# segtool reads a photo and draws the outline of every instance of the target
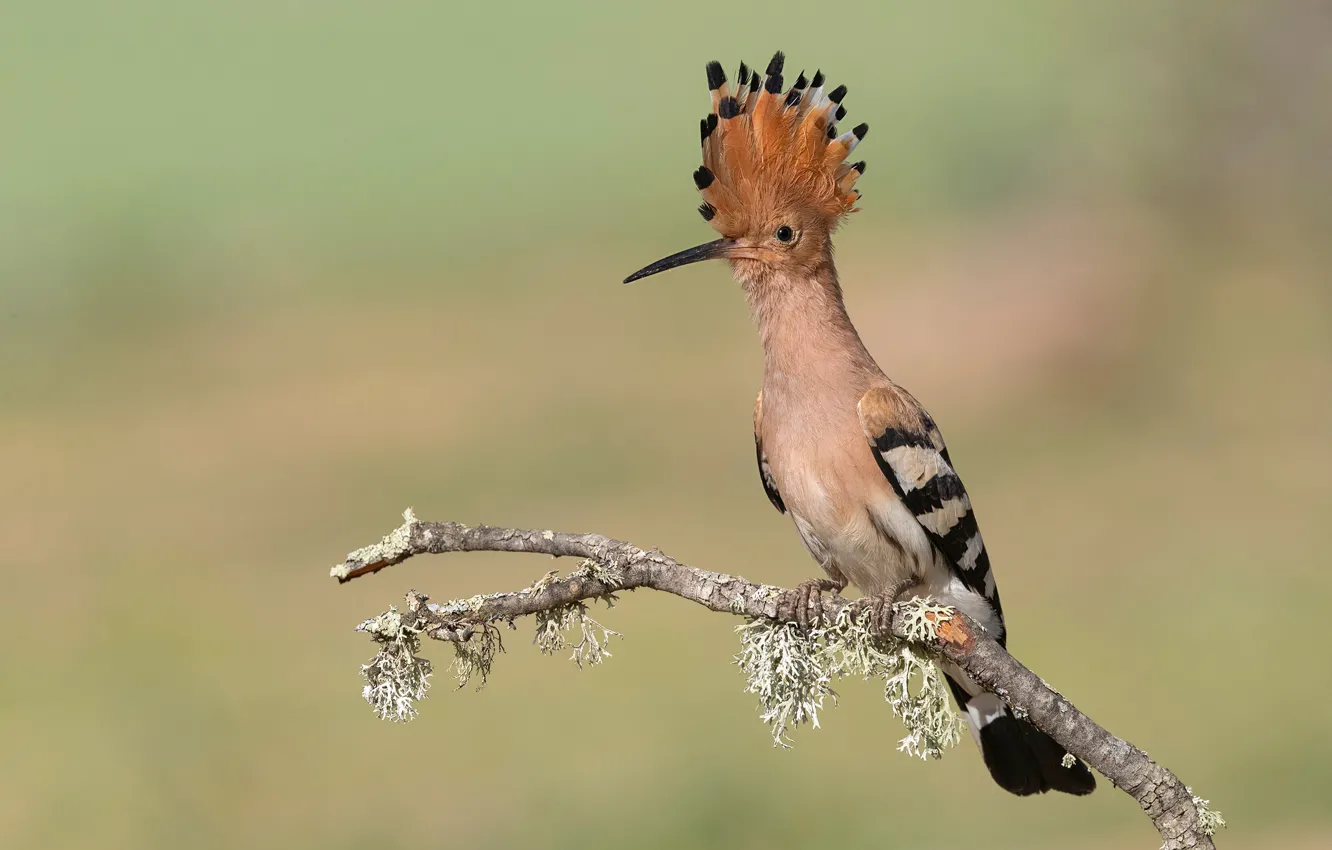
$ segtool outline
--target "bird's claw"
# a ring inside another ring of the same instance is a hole
[[[879,637],[886,637],[891,633],[893,606],[905,589],[911,585],[913,581],[904,581],[885,591],[871,597],[869,603],[869,626],[872,633]]]
[[[810,579],[797,585],[794,591],[794,619],[801,629],[806,631],[823,620],[822,604],[815,605],[815,601],[820,599],[822,594],[829,591],[836,595],[844,588],[846,584],[830,579]]]

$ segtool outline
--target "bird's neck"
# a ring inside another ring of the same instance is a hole
[[[763,344],[765,363],[765,389],[796,389],[802,393],[822,395],[844,389],[849,392],[879,371],[847,314],[834,265],[829,256],[814,268],[792,273],[773,272],[764,279],[744,282],[746,294]]]

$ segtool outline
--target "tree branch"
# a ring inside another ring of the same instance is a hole
[[[566,578],[556,578],[554,572],[528,589],[442,605],[430,604],[415,590],[407,595],[408,611],[402,615],[411,632],[461,645],[492,628],[491,623],[553,612],[584,601],[610,597],[620,591],[644,588],[670,593],[713,610],[760,620],[788,622],[794,619],[795,591],[684,565],[657,550],[647,550],[597,534],[580,534],[419,521],[408,510],[405,523],[381,541],[352,553],[330,572],[341,584],[422,554],[474,551],[524,552],[585,559],[589,563]],[[1211,834],[1222,821],[1173,774],[1131,744],[1104,729],[1009,654],[967,615],[952,609],[930,615],[934,627],[922,635],[917,607],[900,603],[894,607],[890,635],[955,664],[1077,757],[1082,759],[1137,801],[1160,833],[1164,850],[1214,847]],[[846,607],[861,604],[838,597],[814,597],[812,613],[831,623]]]

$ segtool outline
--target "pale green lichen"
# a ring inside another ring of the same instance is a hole
[[[386,612],[359,625],[358,630],[368,633],[380,646],[380,652],[361,668],[361,675],[367,680],[361,694],[380,718],[396,722],[410,721],[418,714],[417,703],[425,698],[429,689],[432,667],[429,660],[417,656],[420,646],[420,630],[408,625],[395,607]]]
[[[519,592],[522,594],[533,594],[538,593],[543,590],[552,585],[559,580],[559,570],[551,570],[537,580],[529,587]]]
[[[478,691],[486,684],[495,655],[504,650],[499,631],[493,624],[485,623],[480,627],[480,631],[472,634],[465,640],[454,642],[455,656],[452,667],[459,689],[464,688],[474,677],[479,677]]]
[[[543,654],[552,655],[567,648],[572,650],[570,658],[580,668],[601,664],[613,654],[607,649],[611,638],[623,635],[604,626],[587,613],[587,606],[580,602],[576,602],[536,614],[536,632],[533,642]],[[571,643],[564,633],[577,627],[579,638],[578,643]]]
[[[830,627],[814,629],[814,635],[824,641],[820,659],[833,670],[838,677],[854,676],[866,680],[879,674],[892,662],[891,645],[874,637],[870,629],[870,612],[861,606],[848,605],[843,607]]]
[[[909,645],[901,644],[894,655],[894,662],[885,672],[885,697],[893,711],[902,720],[908,734],[899,741],[898,750],[920,758],[941,758],[943,749],[955,746],[961,738],[961,720],[951,710],[946,683],[942,673],[932,659],[920,655]]]
[[[410,543],[413,530],[419,521],[410,506],[403,514],[404,523],[376,543],[357,550],[349,554],[344,562],[331,568],[330,575],[335,578],[345,579],[356,566],[399,560],[411,551]]]
[[[920,758],[940,758],[944,749],[960,741],[960,719],[950,709],[945,680],[937,665],[906,642],[876,637],[870,627],[870,613],[863,605],[845,606],[831,625],[806,632],[796,625],[757,618],[738,628],[742,649],[735,659],[747,676],[746,692],[758,694],[764,722],[772,726],[775,746],[790,746],[788,730],[804,722],[819,728],[818,714],[828,696],[837,697],[830,684],[836,679],[853,676],[865,679],[882,677],[886,702],[908,730],[897,749]],[[942,621],[951,615],[951,609],[918,599],[904,605],[918,617],[909,621],[924,635],[928,634],[935,620]]]
[[[570,574],[570,578],[581,578],[594,580],[611,589],[621,588],[625,579],[624,571],[618,567],[610,564],[604,564],[591,559],[584,559],[578,568]]]
[[[1203,833],[1211,837],[1221,828],[1226,827],[1226,822],[1220,812],[1209,808],[1209,800],[1193,794],[1191,787],[1186,787],[1186,792],[1190,794],[1197,813],[1199,827]]]
[[[937,639],[939,624],[951,620],[953,608],[934,604],[930,598],[916,597],[899,605],[904,617],[906,640],[914,642],[931,642]]]
[[[736,628],[741,637],[741,651],[735,658],[747,677],[746,692],[758,695],[764,723],[773,727],[774,746],[790,747],[786,734],[788,728],[807,722],[818,728],[818,714],[826,697],[832,694],[828,666],[820,656],[820,645],[815,637],[794,623],[780,623],[766,619],[755,619]]]
[[[477,690],[486,684],[496,655],[504,650],[498,627],[484,616],[485,605],[508,594],[479,595],[442,604],[426,603],[426,597],[414,592],[408,594],[409,610],[403,613],[394,608],[357,626],[358,630],[369,634],[381,649],[360,671],[367,681],[362,694],[381,718],[401,722],[417,717],[416,703],[425,698],[433,670],[430,660],[418,656],[423,632],[452,643],[456,654],[451,667],[460,689],[478,678]],[[600,664],[613,655],[608,648],[611,638],[622,636],[591,617],[585,603],[576,602],[536,614],[537,634],[534,642],[543,653],[550,654],[567,648],[571,651],[570,657],[580,668]],[[615,588],[623,582],[617,571],[587,560],[571,577],[591,578]],[[522,593],[538,592],[559,580],[554,570]],[[616,596],[608,592],[602,598],[611,606]],[[416,521],[409,511],[406,517],[408,530]],[[384,546],[398,546],[389,535]],[[376,548],[372,557],[379,557],[384,552]],[[428,620],[418,620],[418,612]]]

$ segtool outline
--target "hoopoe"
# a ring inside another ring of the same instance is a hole
[[[798,76],[789,89],[783,89],[783,53],[776,53],[763,75],[741,63],[733,89],[717,61],[706,65],[712,112],[701,122],[702,164],[692,177],[704,200],[698,211],[723,237],[656,261],[626,278],[625,284],[690,262],[726,258],[746,296],[765,352],[763,383],[754,406],[754,434],[760,481],[774,508],[790,516],[804,545],[829,577],[801,583],[797,619],[807,626],[809,603],[817,593],[842,591],[850,582],[873,599],[880,615],[900,594],[928,596],[966,612],[1004,645],[1007,632],[995,580],[973,509],[937,425],[915,398],[888,378],[870,355],[846,313],[829,236],[862,196],[855,183],[865,170],[865,162],[845,162],[869,131],[865,123],[839,134],[836,123],[845,117],[846,85],[826,90],[823,72]],[[1014,794],[1027,795],[1052,789],[1078,795],[1092,792],[1095,777],[1081,760],[1064,767],[1066,751],[953,666],[945,665],[949,684],[996,783]]]

